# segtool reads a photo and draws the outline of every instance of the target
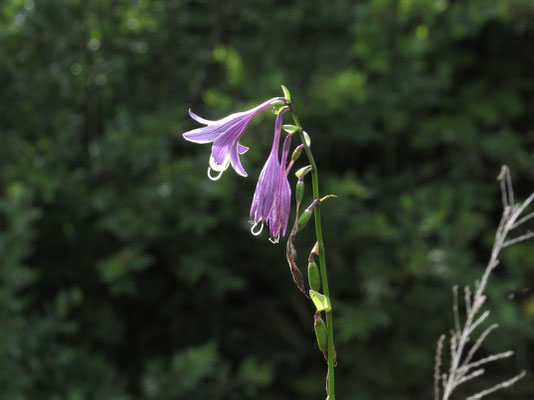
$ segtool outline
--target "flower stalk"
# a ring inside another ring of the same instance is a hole
[[[326,316],[326,325],[328,334],[327,343],[327,361],[328,365],[327,382],[327,386],[328,400],[335,400],[335,384],[334,379],[335,357],[332,309],[325,312]],[[314,199],[320,199],[319,180],[317,166],[307,136],[303,130],[297,114],[293,106],[289,103],[288,110],[291,115],[295,125],[299,128],[298,131],[303,147],[312,169],[312,190]],[[326,297],[330,298],[324,245],[320,212],[320,202],[315,206],[314,213],[314,217],[316,238],[318,246],[319,264],[323,292]]]
[[[296,213],[295,222],[286,244],[286,255],[292,277],[297,287],[304,295],[312,300],[316,308],[314,327],[319,347],[328,362],[327,383],[327,400],[335,400],[334,387],[334,368],[336,363],[333,334],[332,309],[329,290],[320,212],[321,202],[335,195],[320,197],[317,166],[311,150],[311,139],[303,129],[292,105],[289,91],[283,86],[284,97],[274,97],[247,111],[235,113],[216,121],[207,120],[189,111],[192,118],[205,126],[184,133],[183,137],[188,141],[200,144],[213,143],[207,175],[213,180],[219,179],[223,172],[231,166],[240,175],[246,178],[247,174],[239,159],[248,149],[239,142],[249,123],[257,114],[270,108],[276,115],[272,149],[259,176],[254,194],[250,212],[251,231],[255,236],[260,234],[265,223],[269,226],[270,241],[277,244],[280,237],[285,236],[291,207],[291,190],[288,178],[289,172],[304,150],[310,164],[300,169],[296,174],[298,180],[295,193],[296,205]],[[309,275],[310,291],[307,290],[303,276],[296,263],[297,253],[294,244],[295,236],[311,219],[314,213],[316,243],[309,257]],[[304,193],[304,176],[311,172],[313,199],[311,205],[300,214],[299,212]],[[297,132],[302,142],[288,158],[292,139]],[[283,114],[289,110],[295,125],[283,125]],[[282,144],[280,157],[281,130],[288,132]],[[319,260],[319,272],[314,259],[318,254]],[[321,317],[323,311],[326,317],[326,326]],[[323,293],[318,292],[322,284]],[[214,177],[212,171],[218,173]]]

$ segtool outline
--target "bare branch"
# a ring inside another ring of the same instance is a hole
[[[472,317],[474,317],[478,312],[484,304],[486,300],[486,296],[482,294],[481,289],[480,291],[477,287],[477,291],[475,292],[474,303],[473,302],[471,313]],[[492,271],[491,270],[488,265],[488,267],[486,271]],[[486,285],[486,281],[484,281],[484,286]],[[489,276],[489,272],[488,272],[488,276]],[[480,284],[479,287],[480,289]]]
[[[470,314],[471,308],[471,292],[469,286],[465,286],[464,290],[465,294],[465,298],[466,314]]]
[[[472,323],[468,330],[468,335],[472,333],[490,314],[490,312],[486,310],[474,323]]]
[[[505,180],[506,180],[508,196],[509,200],[508,202],[510,207],[514,208],[515,203],[514,198],[514,194],[512,184],[510,170],[507,165],[506,168],[506,176]]]
[[[484,369],[479,369],[474,371],[470,374],[465,376],[459,380],[457,381],[455,386],[459,386],[461,384],[467,381],[482,375],[485,373]]]
[[[453,333],[455,332],[451,331],[450,338],[450,346],[451,358],[451,362],[449,370],[449,375],[452,375],[455,368],[454,363],[454,355],[456,354],[457,346],[457,336]]]
[[[526,371],[522,371],[521,373],[514,377],[506,381],[500,383],[490,388],[480,392],[467,398],[467,400],[476,400],[481,399],[481,398],[498,390],[509,387],[516,383],[517,381],[521,379],[526,375]]]
[[[504,209],[509,206],[505,180],[508,171],[508,167],[504,165],[503,165],[497,178],[497,179],[500,183],[503,208]]]
[[[485,330],[480,336],[472,347],[469,351],[462,365],[462,367],[463,367],[470,362],[472,358],[483,342],[489,334],[492,331],[498,327],[498,324],[493,324],[488,327]]]
[[[442,357],[443,343],[446,338],[446,335],[441,335],[437,343],[436,356],[435,354],[434,377],[434,400],[439,400],[440,392],[439,386],[440,376],[440,372],[442,361]]]
[[[513,239],[507,241],[503,243],[502,248],[504,248],[517,243],[527,240],[533,237],[534,237],[534,232],[529,232],[525,234]]]
[[[461,330],[460,325],[460,321],[458,303],[458,287],[456,284],[453,288],[453,309],[455,328],[455,333],[457,337],[460,334]]]
[[[508,166],[503,165],[499,174],[497,178],[500,182],[503,207],[504,210],[508,207],[513,207],[515,203],[514,200],[514,196],[511,177],[510,171]]]
[[[510,228],[515,222],[515,221],[519,216],[534,199],[534,193],[533,193],[522,203],[521,203],[519,207],[515,210],[510,218]]]
[[[485,290],[491,273],[499,264],[499,256],[502,249],[509,246],[534,237],[534,232],[529,232],[514,239],[506,240],[511,230],[534,218],[534,212],[522,217],[520,216],[534,200],[534,193],[521,203],[516,206],[510,172],[507,166],[503,166],[497,179],[500,183],[503,208],[502,215],[495,236],[490,258],[480,280],[475,281],[473,293],[468,285],[464,288],[465,310],[465,320],[462,325],[458,303],[458,290],[456,285],[453,289],[453,300],[454,330],[451,330],[450,342],[451,360],[449,373],[440,375],[441,358],[444,336],[440,337],[435,361],[434,382],[435,399],[440,398],[439,381],[441,377],[443,389],[441,400],[449,400],[453,392],[458,385],[482,375],[485,371],[479,367],[488,363],[513,356],[513,351],[508,351],[490,356],[471,362],[474,356],[489,334],[499,326],[497,324],[493,324],[483,330],[474,344],[465,355],[467,347],[475,330],[487,319],[490,314],[488,310],[481,312],[486,300]],[[525,375],[525,371],[515,377],[469,397],[472,400],[479,399],[497,390],[511,386]]]
[[[511,226],[510,230],[512,230],[516,228],[525,222],[533,218],[534,218],[534,212],[532,212],[519,220]]]
[[[513,351],[508,351],[506,352],[505,352],[494,355],[489,356],[472,363],[468,364],[464,367],[462,367],[468,370],[482,365],[491,362],[496,361],[500,359],[507,358],[511,357],[514,353]]]

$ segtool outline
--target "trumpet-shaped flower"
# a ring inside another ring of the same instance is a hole
[[[183,134],[184,139],[198,144],[213,143],[209,164],[208,173],[210,179],[215,180],[219,179],[222,174],[231,164],[234,170],[240,175],[246,177],[247,173],[243,167],[240,160],[240,155],[246,152],[248,148],[240,144],[239,141],[252,118],[262,111],[267,109],[279,101],[285,101],[285,97],[275,97],[247,111],[235,113],[216,121],[207,120],[195,114],[189,109],[190,116],[199,123],[206,125],[205,127],[194,129]],[[218,173],[215,177],[210,174],[212,170]]]
[[[261,231],[265,223],[269,224],[270,236],[270,240],[276,243],[279,240],[280,234],[285,235],[290,211],[291,191],[287,176],[286,167],[286,163],[291,141],[291,135],[287,136],[284,142],[281,162],[279,159],[279,146],[282,123],[282,116],[283,112],[280,112],[276,118],[274,135],[272,148],[268,158],[260,174],[254,194],[250,212],[250,220],[253,225],[251,232],[257,236]],[[260,225],[260,229],[255,231],[256,226]]]

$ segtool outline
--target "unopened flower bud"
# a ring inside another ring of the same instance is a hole
[[[294,174],[298,177],[295,193],[297,202],[298,204],[302,201],[304,193],[304,179],[305,175],[311,171],[312,167],[308,165],[302,168]],[[298,146],[302,148],[303,145]]]
[[[308,223],[311,218],[313,211],[314,207],[315,207],[319,200],[318,198],[311,203],[309,207],[305,209],[303,213],[300,216],[298,220],[298,229],[301,230]]]
[[[315,261],[311,261],[308,265],[308,281],[309,285],[312,290],[316,291],[320,290],[320,275],[318,267]]]
[[[309,165],[301,168],[296,172],[295,171],[295,176],[300,179],[302,178],[302,180],[304,176],[312,170],[312,167]]]
[[[328,343],[328,333],[327,328],[323,320],[317,313],[314,318],[314,329],[317,341],[318,347],[323,353],[327,351]]]
[[[295,190],[295,195],[297,203],[299,203],[302,201],[304,193],[304,181],[299,179],[297,182]]]
[[[306,226],[306,225],[309,221],[311,219],[312,211],[306,209],[301,215],[298,220],[298,229],[300,230]]]
[[[292,154],[291,159],[293,161],[297,161],[300,156],[302,153],[303,148],[304,148],[303,144],[299,144],[301,145],[297,146]]]

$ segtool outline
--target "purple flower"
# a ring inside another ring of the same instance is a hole
[[[286,163],[291,141],[291,135],[287,136],[283,145],[282,158],[279,162],[279,146],[282,123],[283,111],[278,114],[276,119],[273,143],[271,151],[267,160],[260,174],[256,187],[250,211],[250,220],[253,225],[251,230],[253,234],[258,235],[262,230],[265,223],[269,224],[270,234],[270,240],[275,243],[279,241],[280,234],[285,235],[287,227],[290,210],[291,192],[290,186],[287,178]],[[253,230],[261,223],[259,231]]]
[[[210,179],[215,180],[219,179],[222,174],[231,164],[235,171],[240,175],[246,177],[247,173],[242,166],[239,155],[243,154],[249,149],[238,143],[252,118],[262,111],[266,110],[278,101],[285,101],[285,97],[276,97],[265,102],[250,110],[229,115],[222,119],[215,121],[211,121],[200,117],[189,110],[190,116],[196,121],[207,126],[195,129],[183,134],[184,139],[198,144],[213,143],[212,150],[209,162],[208,175]],[[211,170],[219,173],[215,176],[211,176]]]

